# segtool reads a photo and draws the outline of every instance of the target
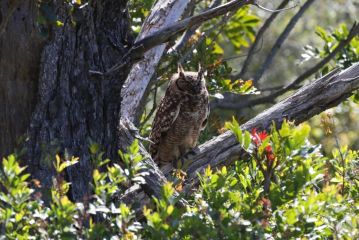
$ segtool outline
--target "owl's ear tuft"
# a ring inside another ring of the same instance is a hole
[[[185,72],[181,64],[179,62],[178,64],[178,71],[179,77],[184,79],[185,77],[184,71]]]

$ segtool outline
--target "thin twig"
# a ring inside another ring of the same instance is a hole
[[[277,13],[289,10],[294,8],[298,5],[296,5],[289,7],[285,8],[281,8],[275,9],[276,10],[266,8],[263,6],[259,4],[258,4],[257,0],[254,4],[256,6],[260,9],[265,11],[273,13]]]
[[[254,55],[258,53],[262,50],[263,44],[263,39],[261,39],[261,43],[260,47],[253,52],[251,53],[248,52],[248,53],[244,54],[231,56],[223,59],[222,62],[234,60],[239,58],[248,57],[249,54],[250,54]],[[238,73],[238,75],[236,76],[232,76],[233,81],[234,80],[240,78]]]
[[[305,3],[293,17],[287,25],[281,34],[278,38],[264,62],[259,70],[253,79],[255,83],[259,81],[263,75],[265,71],[269,68],[274,58],[278,52],[282,45],[289,35],[290,33],[294,28],[296,24],[303,15],[304,13],[310,6],[315,0],[307,0]]]
[[[211,42],[212,43],[214,43],[221,33],[223,31],[224,27],[223,25],[236,13],[234,12],[230,13],[232,14],[228,14],[224,16],[223,16],[222,20],[213,26],[201,35],[197,42],[191,46],[191,47],[188,51],[184,53],[182,57],[180,58],[179,63],[183,64],[184,62],[192,56],[194,49],[196,49],[206,38],[210,33],[219,28],[220,28],[216,34],[213,38]]]
[[[318,63],[308,70],[301,75],[292,82],[282,89],[279,90],[267,96],[261,98],[255,99],[251,101],[246,104],[247,106],[251,106],[260,104],[264,103],[269,100],[272,101],[279,96],[291,90],[293,90],[297,88],[297,86],[309,77],[317,72],[322,68],[331,60],[335,57],[337,53],[338,53],[348,45],[354,37],[358,36],[359,32],[359,25],[358,23],[354,23],[346,39],[341,41],[335,49],[327,56]]]
[[[233,76],[233,79],[236,79],[243,78],[245,73],[247,72],[248,67],[250,64],[256,51],[256,49],[260,41],[263,43],[263,36],[266,31],[272,23],[277,16],[278,16],[279,12],[274,12],[264,23],[262,27],[261,27],[256,35],[256,36],[255,40],[250,48],[246,59],[243,64],[243,66],[239,74]],[[288,4],[289,0],[283,0],[281,4],[279,5],[277,9],[280,9],[284,7]]]

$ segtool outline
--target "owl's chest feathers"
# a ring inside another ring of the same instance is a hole
[[[197,144],[197,140],[200,132],[200,124],[198,124],[204,120],[200,113],[196,112],[180,112],[177,118],[173,124],[173,126],[168,132],[163,140],[169,145],[172,145],[172,148],[177,148],[175,147],[180,146],[185,151],[193,147]],[[185,154],[184,153],[181,152],[181,154]]]
[[[203,121],[207,118],[207,104],[203,104],[206,102],[206,96],[202,95],[200,96],[194,96],[188,97],[182,102],[180,110],[176,119],[173,124],[173,127],[169,130],[168,134],[168,138],[165,140],[172,141],[182,141],[180,142],[172,142],[175,144],[184,144],[187,148],[191,148],[196,145],[197,141]]]

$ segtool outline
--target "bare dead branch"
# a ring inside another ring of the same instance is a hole
[[[354,91],[359,89],[359,62],[351,67],[340,72],[334,71],[323,77],[299,89],[296,93],[263,112],[240,127],[244,130],[250,130],[254,128],[263,129],[268,129],[274,121],[279,128],[284,119],[292,121],[297,125],[324,111],[337,105],[348,98]],[[231,165],[235,160],[244,159],[247,154],[240,146],[237,142],[233,133],[228,131],[203,144],[194,150],[194,155],[190,156],[191,162],[186,170],[188,178],[185,184],[182,194],[186,194],[190,192],[194,185],[198,184],[197,173],[202,173],[205,168],[209,165],[213,168],[223,165]],[[141,196],[138,189],[134,188],[125,193],[130,196],[135,194]],[[133,201],[137,199],[130,199],[125,195],[121,198]],[[145,201],[145,197],[141,200]]]
[[[135,45],[140,46],[146,50],[147,50],[161,43],[167,42],[169,38],[178,33],[186,29],[195,25],[200,24],[211,19],[225,14],[232,11],[235,11],[246,5],[253,4],[253,0],[247,0],[241,1],[235,0],[230,2],[229,2],[220,6],[207,10],[202,13],[180,21],[172,24],[165,28],[160,30],[141,40],[135,43]]]
[[[299,19],[303,16],[304,13],[310,6],[315,0],[307,0],[305,3],[293,17],[287,25],[281,34],[278,38],[267,57],[259,70],[256,74],[253,79],[255,83],[259,81],[263,75],[265,71],[269,68],[274,58],[278,52],[282,45],[289,35],[290,33],[294,28]]]
[[[278,16],[279,12],[275,12],[270,15],[270,16],[264,23],[262,27],[261,27],[256,35],[256,36],[255,40],[250,48],[246,58],[243,64],[243,66],[239,74],[233,76],[233,79],[238,79],[243,78],[245,74],[247,71],[248,67],[252,60],[258,46],[260,42],[263,38],[263,36],[266,31],[270,26],[277,16]],[[285,7],[289,2],[291,0],[283,0],[281,4],[277,7],[277,9],[281,9]]]

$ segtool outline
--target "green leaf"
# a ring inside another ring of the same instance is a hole
[[[246,151],[248,149],[251,143],[251,134],[247,131],[245,131],[244,138],[243,147]]]

